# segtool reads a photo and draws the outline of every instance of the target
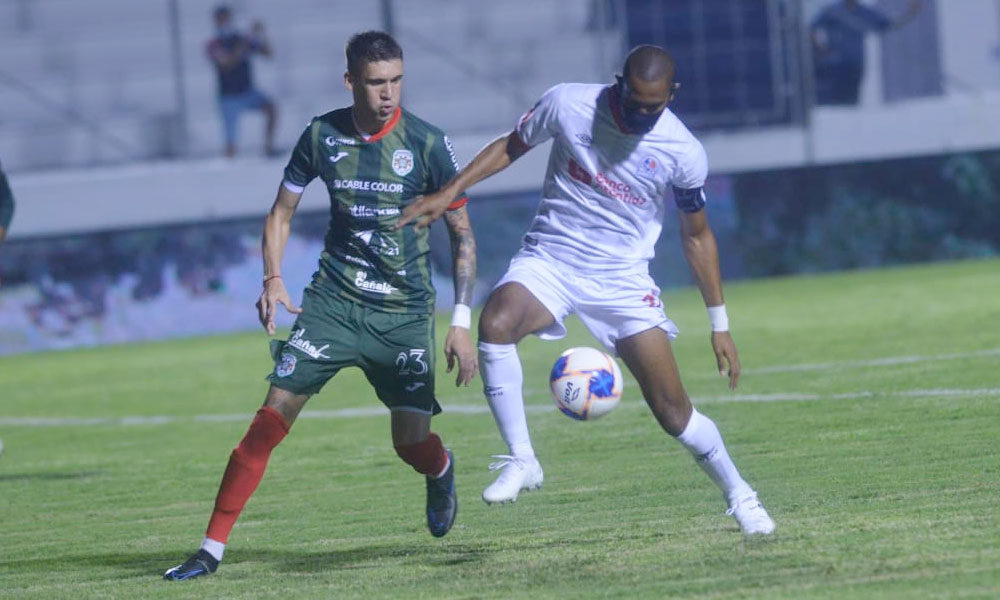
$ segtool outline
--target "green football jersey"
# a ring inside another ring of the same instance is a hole
[[[319,177],[327,186],[331,202],[331,217],[318,270],[309,286],[324,286],[328,291],[378,310],[389,312],[430,313],[434,310],[435,293],[432,285],[429,258],[429,232],[427,228],[418,231],[411,223],[399,231],[392,230],[403,208],[418,196],[436,191],[457,174],[457,165],[450,142],[441,130],[400,108],[380,132],[364,140],[353,124],[352,110],[349,106],[314,118],[300,137],[284,173],[284,186],[293,191],[301,191],[312,179]]]

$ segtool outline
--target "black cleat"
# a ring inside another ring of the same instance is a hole
[[[427,508],[426,506],[428,528],[433,536],[442,537],[449,532],[455,520],[457,511],[457,500],[454,477],[454,460],[451,449],[446,449],[449,459],[449,466],[444,475],[439,478],[426,477],[427,497]]]
[[[179,581],[194,578],[202,575],[214,573],[217,569],[220,561],[216,559],[204,549],[200,549],[182,564],[167,570],[162,577],[167,580],[174,580]]]

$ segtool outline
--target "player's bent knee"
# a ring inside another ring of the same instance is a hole
[[[289,426],[295,421],[299,413],[311,395],[303,394],[298,394],[272,385],[269,390],[263,405],[277,411]]]
[[[479,340],[485,342],[495,344],[507,344],[516,343],[519,339],[518,333],[515,329],[517,325],[513,319],[501,312],[485,312],[480,316],[479,327]]]

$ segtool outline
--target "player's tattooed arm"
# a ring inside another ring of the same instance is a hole
[[[457,209],[445,212],[444,216],[451,242],[455,291],[456,317],[458,317],[457,305],[470,306],[476,277],[476,247],[474,235],[470,224],[467,207],[463,206]],[[457,361],[459,367],[455,385],[468,385],[478,372],[478,355],[470,337],[467,308],[464,324],[453,321],[445,340],[444,351],[448,366],[447,372],[451,373]]]
[[[476,279],[477,264],[476,253],[476,244],[466,205],[462,207],[445,213],[445,220],[450,237],[452,253],[455,293],[455,304],[472,305],[473,290]]]

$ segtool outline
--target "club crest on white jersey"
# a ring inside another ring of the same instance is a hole
[[[657,159],[652,156],[646,156],[643,160],[636,173],[641,177],[648,178],[655,178],[658,172],[659,166]]]

